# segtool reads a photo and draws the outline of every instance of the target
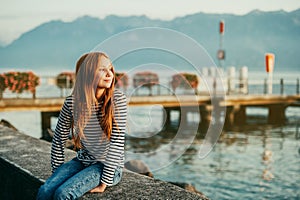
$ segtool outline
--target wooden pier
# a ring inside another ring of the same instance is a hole
[[[265,107],[269,110],[268,115],[268,122],[276,124],[285,122],[285,111],[288,106],[300,106],[300,95],[232,95],[226,96],[219,101],[218,100],[218,105],[212,104],[212,96],[188,95],[173,95],[168,96],[134,96],[128,97],[128,106],[139,106],[160,105],[166,110],[166,123],[170,123],[170,113],[175,110],[180,112],[181,119],[185,119],[188,112],[193,112],[198,111],[200,115],[201,123],[210,123],[211,117],[211,112],[214,107],[215,106],[219,106],[225,109],[226,107],[225,127],[229,127],[235,124],[244,124],[247,118],[246,107]],[[51,127],[51,117],[57,117],[65,99],[63,98],[39,98],[35,99],[25,98],[12,98],[0,99],[0,112],[11,111],[21,111],[36,110],[41,112],[43,137],[46,130]]]

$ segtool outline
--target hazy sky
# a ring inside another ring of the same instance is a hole
[[[86,15],[102,18],[112,14],[124,16],[133,15],[145,15],[153,19],[160,19],[169,20],[178,17],[199,12],[212,13],[229,13],[241,15],[248,13],[252,10],[257,9],[264,11],[273,11],[282,9],[286,11],[292,11],[300,8],[300,0],[50,0],[0,0],[0,44],[7,44],[18,37],[23,33],[30,30],[39,25],[47,21],[60,19],[64,21],[71,21],[81,16]]]

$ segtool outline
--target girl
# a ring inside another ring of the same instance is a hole
[[[79,59],[76,65],[76,80],[72,94],[66,98],[60,113],[53,138],[51,152],[51,164],[53,173],[40,188],[36,199],[75,199],[80,197],[87,192],[104,192],[107,186],[111,186],[116,184],[120,181],[124,164],[124,146],[127,111],[127,104],[125,95],[119,91],[114,90],[115,77],[114,76],[115,72],[110,60],[105,54],[98,52],[92,52],[84,55]],[[71,131],[72,137],[78,155],[69,162],[64,163],[64,145]]]

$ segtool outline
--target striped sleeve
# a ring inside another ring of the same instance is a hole
[[[72,113],[70,109],[69,103],[71,102],[71,97],[67,97],[64,103],[60,112],[52,141],[51,154],[51,162],[52,172],[54,172],[60,165],[64,163],[65,156],[64,153],[64,149],[66,141],[68,138],[70,131],[71,124],[72,120]]]
[[[126,96],[122,93],[120,91],[116,91],[114,95],[114,115],[115,121],[113,124],[112,131],[110,139],[109,148],[104,164],[103,174],[102,175],[101,182],[106,184],[107,186],[112,185],[114,176],[115,169],[119,166],[124,164],[124,151],[125,135],[127,119],[127,105]]]

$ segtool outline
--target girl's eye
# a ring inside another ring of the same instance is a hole
[[[110,69],[104,68],[99,68],[99,72],[112,72],[113,70],[113,68],[108,68]]]

